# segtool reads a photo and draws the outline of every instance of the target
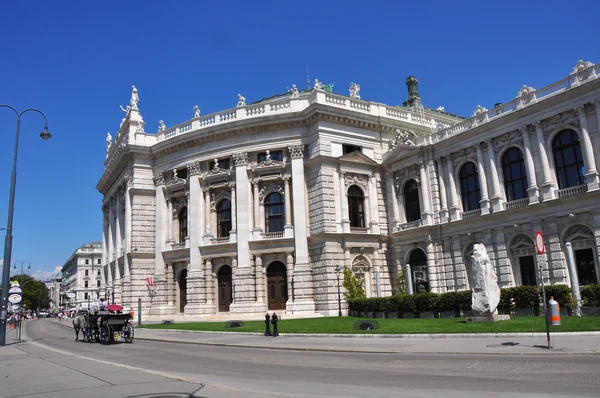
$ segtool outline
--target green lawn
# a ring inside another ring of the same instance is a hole
[[[545,326],[544,317],[514,317],[510,320],[494,323],[487,323],[467,324],[464,318],[420,319],[376,319],[380,327],[372,331],[354,330],[353,325],[358,320],[367,318],[335,317],[327,317],[325,318],[318,318],[283,320],[278,323],[280,333],[330,333],[341,334],[364,333],[389,334],[416,334],[439,333],[508,333],[531,332],[545,332]],[[226,328],[226,322],[208,322],[142,325],[141,328],[156,329],[166,329],[237,332],[264,332],[265,326],[264,321],[249,321],[243,323],[243,327],[233,328]],[[562,326],[551,326],[550,332],[600,331],[600,317],[561,317]]]

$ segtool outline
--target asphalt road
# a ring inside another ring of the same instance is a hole
[[[332,397],[459,397],[558,397],[581,396],[598,397],[600,393],[600,355],[514,356],[510,355],[406,354],[367,354],[287,351],[205,346],[136,340],[133,344],[117,343],[107,346],[74,341],[74,332],[47,319],[27,323],[26,334],[31,343],[19,346],[20,350],[29,351],[39,356],[42,349],[50,348],[53,356],[72,353],[98,363],[128,365],[139,369],[155,378],[164,377],[206,386],[198,396],[215,397],[266,397],[270,396],[303,397],[327,396]]]

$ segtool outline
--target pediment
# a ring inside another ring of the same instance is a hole
[[[337,158],[341,160],[349,162],[370,165],[377,165],[377,163],[373,160],[362,153],[357,151],[355,151]]]
[[[413,146],[401,144],[398,144],[395,148],[385,153],[383,157],[383,164],[387,164],[392,163],[405,158],[409,156],[413,156],[415,152],[419,150],[420,146]]]

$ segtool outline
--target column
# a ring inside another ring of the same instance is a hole
[[[538,197],[539,193],[537,183],[536,171],[532,154],[532,150],[528,127],[527,126],[523,126],[519,128],[523,138],[524,148],[524,153],[526,170],[529,187],[527,188],[529,199],[529,204],[539,203],[539,199]]]
[[[297,312],[301,311],[310,312],[315,312],[313,281],[312,269],[309,260],[307,232],[308,209],[306,203],[306,192],[304,166],[304,145],[297,145],[288,148],[291,158],[292,180],[292,190],[294,206],[294,229],[295,255],[294,280],[295,298],[292,311]]]
[[[261,227],[261,220],[259,212],[259,206],[260,202],[259,197],[259,182],[260,181],[256,180],[252,182],[253,190],[252,200],[253,208],[253,224],[254,238],[259,240],[260,236],[260,232],[262,232]]]
[[[446,191],[443,168],[443,157],[439,157],[441,158],[436,159],[437,172],[439,189],[441,206],[440,215],[440,222],[444,223],[448,222],[448,209]]]
[[[378,205],[378,199],[376,186],[377,178],[377,174],[372,174],[368,176],[368,190],[369,194],[370,218],[368,227],[370,228],[370,232],[374,234],[380,234],[379,222]]]
[[[391,227],[390,230],[392,233],[398,231],[399,217],[399,213],[398,200],[395,189],[394,184],[394,179],[392,173],[387,173],[386,175],[387,189],[389,193],[391,199],[392,205],[392,209],[393,223],[389,223]]]
[[[213,272],[211,259],[206,259],[205,268],[206,299],[206,303],[214,306],[216,301],[215,296],[215,276]],[[216,313],[216,307],[215,310]]]
[[[173,300],[173,290],[172,290],[174,285],[173,274],[173,264],[171,263],[167,263],[165,264],[166,272],[166,301],[168,306],[172,306],[174,305]]]
[[[131,220],[132,216],[131,203],[131,189],[133,181],[132,179],[126,179],[126,186],[124,198],[125,198],[125,203],[124,222],[125,226],[124,241],[124,282],[127,286],[127,297],[129,301],[130,299],[131,287],[130,270],[128,254],[131,252],[131,233],[132,225]]]
[[[489,202],[487,184],[487,180],[485,171],[484,162],[481,149],[481,145],[479,142],[476,146],[477,162],[478,174],[480,185],[481,192],[480,207],[482,215],[489,214],[490,211],[489,206]]]
[[[155,314],[160,314],[160,306],[164,307],[166,303],[165,291],[166,293],[165,266],[162,252],[165,248],[165,221],[167,208],[165,200],[165,195],[164,191],[165,185],[164,178],[161,172],[154,175],[155,191],[155,218],[156,222],[155,233],[155,282],[157,285],[157,294],[153,301],[156,306],[152,306],[150,311],[156,310]]]
[[[107,220],[108,228],[108,250],[107,273],[107,287],[112,288],[113,284],[112,272],[111,268],[111,264],[113,261],[114,254],[113,237],[113,229],[112,225],[113,211],[113,197],[109,198],[108,221]]]
[[[204,187],[205,215],[204,219],[205,223],[205,232],[204,236],[208,238],[212,238],[213,237],[211,233],[211,206],[210,191],[210,187],[206,186],[207,187]]]
[[[169,197],[165,198],[167,205],[167,242],[166,240],[167,246],[166,244],[168,250],[172,247],[170,244],[174,243],[173,234],[173,199],[174,198]]]
[[[449,184],[448,185],[448,195],[450,199],[450,220],[453,221],[459,220],[461,218],[460,209],[457,199],[457,190],[454,177],[454,172],[453,168],[452,157],[448,155],[447,160],[447,176]]]
[[[292,253],[286,253],[286,258],[287,280],[287,295],[288,297],[286,306],[294,302],[293,279],[293,274],[294,268],[293,257]]]
[[[262,258],[260,254],[254,256],[255,260],[254,259],[255,264],[256,292],[257,302],[263,305],[265,304],[265,294],[266,284],[264,276],[264,269],[262,261]]]
[[[541,185],[542,200],[550,200],[554,198],[554,194],[555,188],[549,164],[548,156],[546,151],[545,142],[543,131],[539,121],[535,123],[538,148],[540,155],[540,160],[542,164],[543,181]]]
[[[431,200],[429,192],[429,179],[426,170],[424,161],[420,161],[419,165],[420,185],[420,192],[423,204],[421,218],[423,225],[431,225],[431,218],[432,214],[431,207]]]
[[[580,141],[585,168],[587,171],[585,175],[588,188],[588,191],[596,190],[599,189],[598,172],[596,167],[596,163],[594,155],[594,148],[593,148],[589,133],[589,128],[584,106],[583,104],[576,108],[580,123],[581,133]]]
[[[426,249],[427,263],[427,270],[429,282],[430,292],[438,293],[442,292],[438,284],[438,270],[436,266],[435,255],[433,241],[429,238],[426,243],[427,243]]]
[[[189,191],[188,198],[188,229],[190,257],[190,264],[187,276],[187,302],[184,310],[185,314],[198,314],[214,312],[214,308],[206,305],[207,287],[206,281],[210,278],[210,274],[205,272],[202,256],[199,247],[202,242],[202,193],[199,176],[201,170],[198,162],[188,166]]]
[[[496,164],[495,154],[492,140],[490,139],[485,142],[487,143],[488,155],[490,162],[490,171],[492,179],[492,196],[491,200],[492,204],[492,209],[494,212],[504,210],[504,201],[499,182],[498,170]]]
[[[115,291],[115,302],[121,303],[122,299],[121,295],[122,291],[120,267],[120,263],[119,259],[121,258],[122,254],[121,219],[121,215],[122,211],[121,207],[121,194],[122,190],[120,186],[116,193],[116,201],[115,224],[115,234],[116,238],[115,247],[116,252],[115,261],[115,267],[113,288]]]
[[[285,204],[285,214],[284,237],[293,237],[293,228],[291,219],[292,215],[291,198],[290,190],[289,177],[283,177],[284,184]]]
[[[347,189],[345,183],[345,173],[340,171],[339,173],[340,181],[340,197],[341,215],[342,233],[350,233],[350,224],[349,217],[348,204]]]
[[[232,229],[230,232],[229,241],[233,243],[237,242],[237,221],[236,198],[236,188],[235,183],[230,183],[231,193],[231,221]]]

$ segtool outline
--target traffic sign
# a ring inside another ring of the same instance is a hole
[[[21,302],[22,298],[23,297],[19,294],[12,294],[8,297],[8,301],[12,304],[17,304]]]
[[[22,294],[22,289],[18,286],[14,286],[10,288],[8,292],[10,293],[8,294],[14,294],[12,293],[18,294]]]
[[[75,298],[76,296],[76,294],[72,292],[71,292],[67,294],[67,297],[70,298]]]
[[[537,231],[535,235],[535,237],[536,249],[539,255],[543,255],[545,253],[544,240],[542,233],[539,231]]]

